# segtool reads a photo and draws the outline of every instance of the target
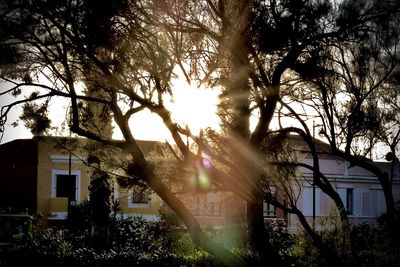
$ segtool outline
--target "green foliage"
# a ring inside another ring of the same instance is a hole
[[[352,236],[354,255],[354,263],[358,266],[400,266],[400,247],[397,241],[393,241],[389,233],[379,226],[373,226],[366,224],[360,224],[352,228]]]
[[[163,211],[159,221],[150,222],[138,217],[121,220],[117,220],[111,231],[112,249],[97,252],[88,246],[89,231],[85,230],[59,229],[36,230],[32,236],[24,245],[1,251],[0,262],[1,267],[14,266],[27,263],[54,266],[195,266],[221,266],[209,253],[195,247],[187,233],[182,229],[179,220],[171,213]],[[375,227],[365,224],[354,226],[352,230],[353,258],[340,254],[338,235],[341,233],[337,228],[320,232],[328,248],[332,248],[332,253],[328,255],[321,252],[313,243],[307,234],[301,232],[295,235],[286,232],[285,225],[278,223],[273,223],[268,226],[268,235],[273,248],[276,249],[281,258],[279,266],[374,266],[400,266],[399,252],[400,248],[392,243],[387,233],[380,227]],[[246,261],[252,266],[257,264],[257,259],[245,248],[236,248],[231,251]],[[222,230],[206,229],[206,234],[218,238]]]
[[[306,233],[302,232],[295,236],[295,242],[291,248],[293,258],[292,259],[296,266],[361,266],[365,267],[386,266],[400,266],[400,247],[392,242],[389,234],[382,229],[379,225],[371,225],[363,223],[352,227],[351,236],[352,248],[347,251],[341,250],[340,230],[337,228],[321,231],[320,234],[323,238],[326,245],[329,250],[328,252],[324,252],[314,246],[313,242]]]
[[[20,58],[17,49],[14,47],[7,46],[3,44],[0,44],[0,69],[6,69],[11,65],[16,64]]]
[[[276,254],[279,255],[281,264],[283,266],[289,266],[292,262],[294,257],[293,248],[295,241],[295,236],[287,231],[286,227],[285,222],[281,221],[273,221],[267,225],[267,235],[270,241],[272,248],[276,250]]]
[[[74,232],[68,229],[58,229],[38,230],[34,238],[30,239],[24,246],[8,250],[2,251],[0,257],[0,266],[18,266],[26,263],[43,265],[48,266],[220,266],[211,255],[199,249],[195,249],[189,237],[182,231],[174,232],[167,223],[163,220],[156,222],[149,222],[139,218],[132,218],[130,219],[117,221],[113,229],[112,242],[112,249],[98,252],[88,246],[83,240],[87,239],[89,232]]]
[[[307,233],[301,232],[295,236],[295,242],[292,248],[293,260],[296,264],[296,266],[347,266],[351,262],[346,255],[338,254],[338,248],[340,245],[338,242],[338,235],[339,235],[337,230],[325,230],[319,233],[323,237],[325,248],[325,250],[319,247],[316,247],[311,238]]]
[[[254,8],[252,12],[252,25],[251,29],[255,44],[259,46],[261,52],[270,53],[295,44],[305,40],[311,36],[321,33],[323,30],[321,22],[333,9],[328,1],[300,1],[286,0],[275,2],[271,5],[266,1],[254,1]]]
[[[1,246],[7,247],[8,246],[18,246],[26,240],[31,237],[32,233],[32,226],[34,218],[31,216],[25,214],[9,213],[4,213],[4,214],[0,212],[0,240]]]
[[[160,211],[160,220],[153,222],[147,221],[142,218],[137,217],[114,221],[111,230],[111,250],[96,251],[89,246],[89,226],[87,216],[87,204],[82,204],[74,207],[69,216],[67,224],[68,228],[50,229],[37,229],[32,238],[27,241],[24,245],[10,250],[2,251],[0,264],[2,267],[23,264],[27,261],[33,264],[37,264],[53,266],[175,266],[221,266],[212,255],[196,247],[191,240],[188,234],[175,214],[164,209]],[[285,232],[283,225],[271,225],[269,235],[275,248],[279,250],[284,262],[289,264],[290,246],[293,239],[291,235]],[[251,263],[257,263],[256,259],[244,248],[236,248],[231,252]],[[222,243],[222,230],[217,230],[207,226],[206,234]]]

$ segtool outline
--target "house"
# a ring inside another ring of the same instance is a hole
[[[2,172],[0,176],[0,209],[11,208],[15,211],[20,212],[38,213],[42,215],[44,226],[63,221],[67,218],[69,206],[88,200],[88,189],[91,171],[85,163],[86,159],[81,150],[67,151],[62,145],[66,138],[43,136],[38,136],[31,139],[24,139],[16,140],[0,145],[0,165]],[[320,169],[330,181],[341,197],[349,213],[350,220],[354,223],[363,222],[375,222],[377,217],[385,211],[385,201],[378,180],[370,173],[358,167],[350,167],[348,163],[327,153],[326,144],[316,140],[320,162]],[[188,208],[189,208],[202,226],[211,226],[215,228],[233,228],[243,226],[245,206],[233,193],[226,191],[197,192],[188,192],[177,195]],[[111,183],[113,193],[112,198],[120,204],[119,217],[141,216],[148,220],[157,220],[160,208],[164,206],[162,201],[155,195],[137,188],[126,189],[114,179]],[[316,223],[320,225],[328,215],[334,216],[334,207],[332,201],[316,187],[313,195],[312,176],[312,171],[301,167],[302,175],[299,179],[301,186],[297,193],[297,205],[311,223],[315,216]],[[264,202],[264,220],[269,221],[284,220],[290,230],[296,231],[300,226],[296,216],[288,214],[270,204]],[[298,137],[292,136],[289,140],[291,148],[297,151],[301,158],[302,162],[312,165],[312,158],[306,146]],[[393,182],[393,193],[396,200],[400,200],[400,182],[399,167],[397,164]],[[139,145],[146,154],[156,150],[157,142],[151,141],[139,141]],[[374,164],[387,171],[391,168],[389,162],[375,162]],[[84,143],[86,139],[76,139]],[[272,188],[278,194],[277,188]]]
[[[329,153],[329,146],[325,143],[315,139],[318,155],[320,168],[320,172],[323,173],[340,196],[347,211],[349,218],[351,224],[358,224],[364,222],[371,224],[376,224],[378,217],[386,211],[385,199],[382,188],[376,176],[361,167],[353,166],[341,158],[333,156]],[[302,167],[300,170],[303,176],[299,178],[301,190],[297,191],[298,195],[297,207],[302,211],[306,218],[311,224],[315,223],[316,227],[321,227],[329,223],[329,220],[338,216],[334,203],[329,197],[318,188],[313,189],[313,174],[311,170]],[[291,148],[297,151],[301,156],[301,162],[312,166],[313,159],[306,144],[297,136],[291,136],[289,143]],[[392,190],[395,202],[399,203],[400,199],[400,166],[398,160],[393,164],[393,173]],[[287,223],[289,230],[296,231],[301,227],[297,217],[291,214],[287,218]],[[367,160],[387,173],[391,173],[392,162],[374,162],[368,159]]]
[[[43,136],[38,136],[31,139],[19,139],[0,145],[0,167],[2,171],[0,175],[0,209],[7,210],[18,213],[25,212],[32,214],[41,214],[43,226],[64,221],[67,217],[69,206],[84,202],[88,199],[88,189],[91,171],[85,163],[86,159],[79,150],[69,151],[64,148],[66,138]],[[161,202],[159,198],[155,197],[150,198],[145,192],[136,192],[118,187],[117,183],[112,180],[113,194],[114,200],[119,200],[121,212],[125,217],[139,214],[147,219],[152,220],[156,219]],[[153,142],[144,141],[140,143],[145,150],[152,150]],[[80,142],[84,142],[84,139],[76,139]]]
[[[68,138],[45,136],[38,136],[31,139],[19,139],[0,145],[0,167],[2,171],[0,178],[0,209],[11,209],[16,213],[25,212],[42,215],[42,222],[45,227],[66,220],[69,207],[88,200],[88,192],[91,170],[85,163],[86,159],[85,153],[77,149],[69,151],[65,148]],[[245,206],[231,192],[217,191],[213,192],[178,194],[178,196],[193,213],[201,225],[219,228],[243,224]],[[157,220],[160,208],[165,205],[157,196],[139,188],[125,188],[117,181],[120,179],[113,179],[111,183],[113,200],[118,201],[120,206],[119,217],[125,217],[140,216],[148,220]],[[151,141],[139,141],[140,148],[147,154],[156,149],[157,142]],[[276,218],[276,210],[273,206],[266,204],[268,208],[265,213],[268,218]],[[73,139],[84,143],[86,139]]]

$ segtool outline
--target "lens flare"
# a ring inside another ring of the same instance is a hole
[[[202,161],[204,168],[208,169],[211,168],[211,159],[209,155],[205,153],[202,153],[203,160]]]
[[[199,174],[199,178],[198,176],[199,182],[198,180],[199,184],[199,187],[202,189],[207,189],[209,188],[211,184],[210,180],[208,176],[204,171],[200,171]]]

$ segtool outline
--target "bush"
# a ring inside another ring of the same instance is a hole
[[[31,238],[23,245],[6,250],[1,252],[2,266],[23,266],[26,262],[33,263],[40,263],[46,265],[57,265],[61,263],[66,256],[70,253],[72,246],[70,242],[66,241],[63,231],[57,230],[55,231],[50,229],[44,231],[36,232],[33,238]]]
[[[150,222],[138,217],[115,221],[112,227],[110,239],[112,249],[97,252],[88,246],[87,240],[89,233],[87,229],[50,229],[44,230],[36,229],[31,237],[24,243],[2,251],[0,255],[0,267],[25,265],[28,261],[29,265],[52,266],[72,266],[76,267],[85,266],[91,267],[116,266],[213,266],[217,267],[221,265],[209,253],[197,248],[192,242],[189,236],[171,214],[162,214],[160,220],[156,222]],[[341,252],[338,236],[341,232],[337,229],[326,230],[319,233],[332,254],[328,257],[320,253],[307,234],[301,233],[294,235],[288,234],[283,224],[271,224],[267,229],[270,242],[280,258],[277,266],[343,266],[361,266],[400,266],[400,248],[392,243],[387,233],[380,227],[375,227],[365,224],[354,226],[351,231],[353,254],[353,258],[349,258],[340,254]],[[244,259],[251,265],[257,265],[258,261],[246,248],[235,248],[233,253]],[[219,242],[223,242],[220,230],[208,228],[205,232]],[[336,258],[331,256],[336,254]]]
[[[189,237],[178,225],[171,224],[164,219],[156,222],[150,222],[138,217],[115,221],[111,228],[110,240],[112,249],[98,252],[88,246],[88,241],[89,232],[86,227],[74,227],[66,229],[37,229],[32,238],[22,245],[8,250],[1,251],[0,262],[0,267],[17,266],[28,263],[32,265],[65,266],[147,266],[198,266],[196,262],[205,266],[213,261],[212,257],[196,250]]]
[[[400,248],[397,244],[393,244],[393,240],[389,234],[385,231],[383,227],[377,226],[373,226],[366,224],[360,224],[352,228],[352,236],[354,256],[354,265],[359,266],[400,266]]]
[[[275,250],[275,254],[279,256],[280,266],[290,266],[293,260],[293,247],[295,243],[295,238],[293,234],[288,233],[285,222],[283,221],[271,221],[267,226],[267,233],[271,247]]]

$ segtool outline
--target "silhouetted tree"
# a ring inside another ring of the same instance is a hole
[[[18,94],[23,90],[23,94],[35,87],[38,91],[27,98],[2,107],[1,114],[2,128],[8,114],[13,106],[26,103],[39,103],[43,99],[48,100],[55,96],[69,98],[71,110],[70,128],[72,132],[107,146],[115,147],[128,154],[131,159],[133,168],[127,168],[128,176],[135,180],[147,184],[179,217],[185,224],[194,242],[214,255],[222,262],[229,265],[242,265],[242,261],[203,233],[200,226],[192,214],[161,180],[157,178],[133,136],[129,123],[132,116],[146,108],[159,115],[180,147],[184,149],[185,145],[181,140],[179,132],[181,128],[172,121],[171,115],[164,105],[164,98],[171,94],[170,81],[176,61],[170,52],[173,47],[167,41],[167,33],[158,27],[153,15],[154,7],[151,2],[142,2],[128,1],[124,7],[105,11],[98,23],[98,16],[104,9],[88,8],[89,2],[79,1],[66,2],[50,1],[38,1],[34,3],[22,0],[2,3],[0,24],[1,32],[2,50],[10,50],[16,56],[2,61],[2,77],[14,86],[2,94],[11,93]],[[98,129],[91,124],[90,108],[92,104],[98,109],[103,109],[110,113],[116,125],[123,135],[124,140],[114,140],[108,135],[99,134]],[[76,84],[80,81],[94,83],[96,94],[86,94],[80,91]],[[44,76],[47,82],[41,81]]]
[[[236,0],[178,1],[118,1],[98,3],[94,1],[19,1],[4,1],[0,6],[0,50],[7,52],[0,62],[2,78],[14,86],[0,94],[23,94],[29,97],[1,106],[0,126],[4,127],[8,112],[16,105],[32,106],[30,114],[40,111],[41,116],[29,116],[25,119],[42,132],[51,124],[46,119],[46,108],[55,96],[69,99],[71,108],[70,128],[72,132],[105,145],[117,148],[129,155],[130,161],[127,175],[134,181],[146,184],[172,209],[185,224],[194,242],[214,255],[224,264],[240,266],[243,262],[203,233],[196,219],[158,176],[144,155],[134,137],[130,121],[133,115],[147,109],[159,116],[169,131],[180,153],[176,157],[185,164],[192,165],[205,159],[184,141],[185,135],[192,140],[217,163],[202,169],[210,177],[213,185],[233,192],[248,204],[246,214],[250,249],[260,260],[260,264],[268,264],[269,250],[264,227],[262,202],[265,195],[262,187],[266,174],[265,165],[267,148],[272,147],[275,133],[271,128],[271,123],[279,105],[283,105],[285,85],[300,80],[308,80],[323,75],[325,68],[316,67],[310,55],[319,51],[347,44],[360,39],[373,21],[382,21],[399,11],[396,3],[381,1],[344,1],[339,5],[326,1],[240,1]],[[214,147],[175,122],[164,103],[167,96],[174,96],[171,81],[176,66],[180,67],[187,80],[196,79],[211,86],[222,86],[220,113],[227,136],[221,146]],[[296,132],[306,141],[313,155],[314,182],[335,200],[339,209],[344,205],[320,173],[315,145],[308,128],[303,124],[303,129],[287,128],[280,132]],[[111,117],[122,134],[124,140],[114,140],[91,124],[93,108]],[[293,208],[287,210],[297,214],[317,245],[321,243],[321,239],[308,224],[301,212]],[[251,113],[259,112],[255,130],[249,131]],[[89,94],[80,91],[76,84],[84,81]],[[270,198],[283,208],[288,208],[280,199]],[[39,92],[27,93],[33,88]],[[229,146],[226,152],[223,146]]]
[[[300,86],[307,89],[303,90],[296,86],[289,89],[290,97],[301,105],[306,106],[316,115],[321,126],[320,134],[328,140],[332,154],[340,157],[349,162],[351,166],[359,166],[372,173],[377,177],[382,187],[386,200],[388,227],[392,233],[396,233],[395,210],[390,174],[379,168],[371,161],[373,150],[382,145],[382,141],[386,143],[390,150],[395,151],[398,143],[398,121],[394,102],[398,101],[396,86],[390,86],[390,77],[394,76],[398,60],[397,49],[399,42],[398,21],[398,13],[393,13],[384,18],[376,18],[369,23],[367,29],[345,43],[339,43],[334,46],[311,50],[307,56],[307,61],[298,63],[294,67],[304,81]],[[359,14],[365,7],[347,7],[352,10],[352,14]],[[385,3],[385,8],[398,8],[396,3]],[[374,2],[372,6],[378,10],[383,10],[384,6]],[[308,73],[300,71],[307,65]],[[317,69],[320,73],[309,72]]]

